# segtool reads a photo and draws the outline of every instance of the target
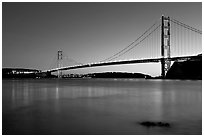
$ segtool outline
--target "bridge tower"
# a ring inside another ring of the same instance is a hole
[[[162,78],[165,78],[167,71],[170,69],[171,65],[171,61],[169,60],[170,56],[170,18],[168,17],[164,17],[162,14],[161,23],[161,58],[162,56],[161,63],[161,74]]]
[[[63,61],[62,63],[63,59],[62,61],[63,57],[62,51],[58,51],[57,59],[57,63],[58,67],[57,65],[58,68],[63,67]],[[62,70],[58,70],[58,78],[61,78],[62,76]]]

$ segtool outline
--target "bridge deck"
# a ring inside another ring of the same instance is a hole
[[[142,63],[150,63],[154,62],[152,63],[156,62],[155,63],[159,62],[163,59],[165,58],[157,58],[153,59],[148,59],[132,60],[121,61],[109,62],[105,62],[93,63],[81,65],[73,66],[64,67],[60,68],[50,69],[52,70],[46,70],[42,72],[54,72],[60,70],[69,70],[83,68],[93,67],[102,66],[118,65],[127,64]],[[182,57],[176,57],[168,58],[168,60],[172,61],[181,60],[196,59],[200,57],[198,56],[184,56]],[[165,59],[167,59],[166,57]]]

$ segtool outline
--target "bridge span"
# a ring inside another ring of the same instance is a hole
[[[179,57],[163,58],[148,59],[132,60],[117,61],[107,62],[91,63],[80,65],[71,66],[58,68],[47,70],[41,71],[43,72],[47,72],[49,73],[59,71],[66,70],[70,70],[82,68],[96,67],[101,66],[119,65],[129,64],[140,63],[157,63],[162,61],[163,60],[173,61],[182,60],[197,59],[200,57],[198,56],[182,56],[184,57]]]
[[[198,54],[202,53],[202,31],[192,27],[184,23],[169,17],[162,16],[159,21],[157,21],[135,40],[127,46],[114,54],[103,60],[96,63],[91,63],[83,64],[79,63],[74,60],[69,60],[70,62],[79,65],[64,65],[62,60],[67,58],[62,54],[62,51],[58,51],[57,58],[57,67],[53,67],[53,69],[48,69],[41,72],[45,73],[49,73],[58,71],[58,77],[61,77],[63,70],[70,70],[84,68],[104,66],[119,65],[129,64],[144,63],[156,63],[161,62],[161,77],[164,78],[171,67],[172,61],[181,60],[196,59]],[[135,58],[130,60],[130,57]]]

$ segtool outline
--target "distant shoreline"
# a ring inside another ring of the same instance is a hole
[[[201,54],[195,59],[190,59],[183,61],[175,61],[174,63],[168,71],[165,78],[163,78],[160,76],[153,77],[149,75],[141,73],[118,72],[104,72],[99,73],[79,74],[63,74],[60,78],[68,79],[75,78],[128,78],[135,79],[139,78],[148,79],[170,79],[189,80],[202,80],[202,54]],[[41,70],[32,69],[14,68],[3,68],[2,71],[2,78],[19,79],[31,78],[35,79],[50,78],[58,78],[58,76],[50,74],[52,73],[50,72],[41,72]]]

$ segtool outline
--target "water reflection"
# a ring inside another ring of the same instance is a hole
[[[56,86],[55,90],[56,94],[56,99],[63,98],[71,99],[76,98],[84,98],[88,97],[90,98],[97,97],[110,96],[108,95],[123,94],[121,93],[125,94],[125,90],[123,93],[122,91],[115,88],[107,87],[99,87],[83,86],[84,87],[76,86],[70,86],[69,88],[65,87],[60,87]],[[52,90],[53,89],[49,89],[49,94],[51,94]]]
[[[15,122],[17,127],[22,129],[18,131],[25,132],[24,128],[18,125],[26,125],[27,131],[31,131],[36,132],[40,130],[50,134],[50,130],[56,133],[69,133],[72,131],[79,131],[95,133],[99,131],[103,134],[103,129],[107,129],[109,131],[114,133],[116,130],[121,132],[125,131],[129,131],[136,134],[141,133],[147,133],[146,129],[134,124],[129,124],[139,121],[149,120],[156,121],[167,121],[176,125],[178,125],[178,127],[171,129],[171,133],[177,133],[179,134],[190,128],[195,133],[200,133],[201,129],[202,110],[201,107],[202,103],[201,81],[176,81],[132,80],[93,80],[23,80],[3,81],[2,100],[3,98],[3,115],[8,119],[7,124],[14,125],[13,121],[10,120],[11,118],[19,122]],[[162,133],[151,129],[147,131],[153,133]],[[169,132],[163,129],[162,132],[168,134]],[[70,131],[66,131],[69,127]]]
[[[153,104],[153,108],[152,108],[154,111],[153,110],[154,114],[152,115],[156,118],[154,120],[158,121],[162,121],[163,120],[162,117],[162,112],[163,114],[162,110],[163,111],[162,107],[163,99],[163,93],[158,87],[158,91],[152,93],[154,94],[148,99],[152,100]]]
[[[56,99],[59,99],[59,87],[57,85],[56,90]]]
[[[19,81],[13,80],[11,85],[13,86],[11,86],[12,94],[11,92],[12,96],[11,94],[12,98],[12,106],[15,107],[23,106],[28,105],[32,102],[32,97],[31,99],[32,93],[31,91],[30,93],[30,90],[29,83]]]

